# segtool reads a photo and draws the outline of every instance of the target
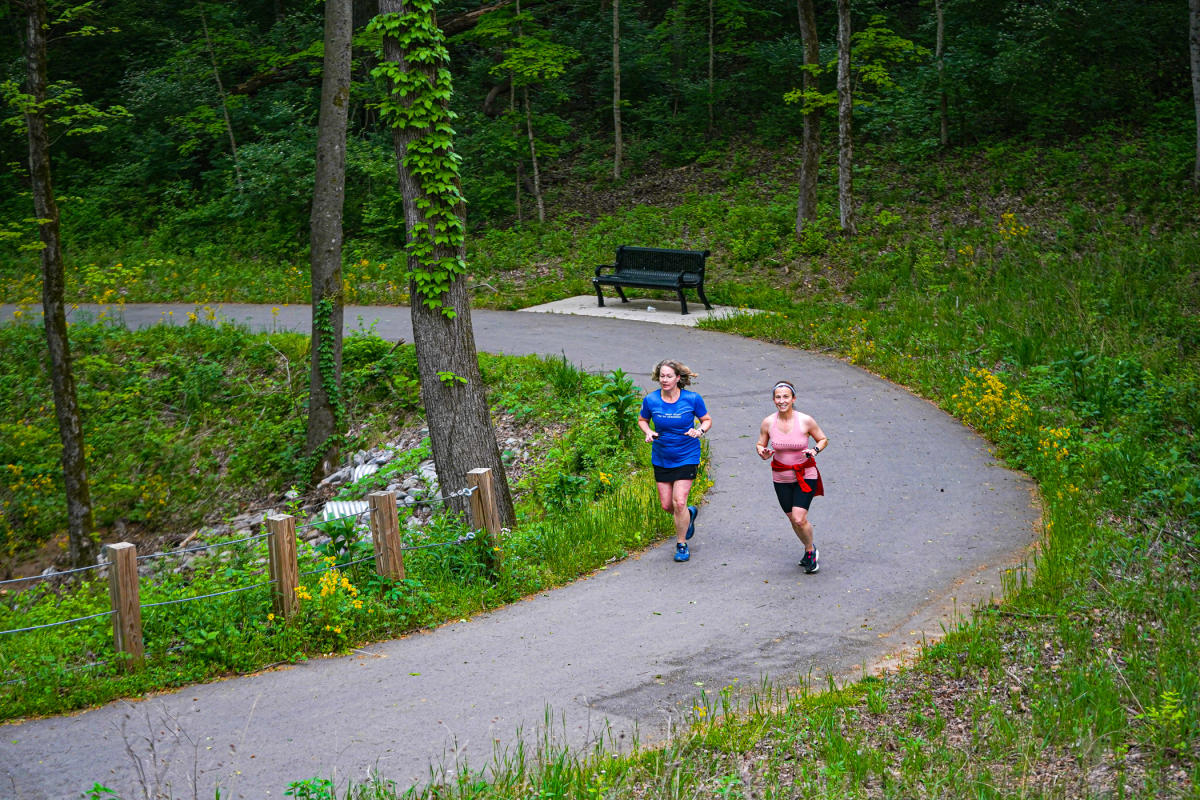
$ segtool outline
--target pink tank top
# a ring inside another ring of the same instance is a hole
[[[791,466],[803,463],[807,459],[803,451],[810,447],[808,434],[800,431],[798,420],[793,419],[793,430],[789,433],[783,433],[778,426],[778,415],[774,414],[768,429],[770,439],[769,444],[774,450],[774,459],[781,464]],[[795,471],[773,471],[772,476],[774,482],[797,483]],[[804,470],[804,480],[814,480],[819,476],[816,467],[810,467]]]

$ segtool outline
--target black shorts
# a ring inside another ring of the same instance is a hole
[[[799,482],[787,483],[773,483],[779,504],[784,513],[788,513],[794,508],[809,509],[816,490],[816,479],[808,479],[810,491],[804,492]]]
[[[655,480],[658,483],[671,483],[681,480],[695,480],[697,475],[697,469],[698,465],[693,464],[674,467],[661,467],[657,465],[653,465]]]

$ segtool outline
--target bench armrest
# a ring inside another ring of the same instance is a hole
[[[616,265],[608,264],[603,265],[597,265],[595,268],[595,277],[600,277],[601,271],[605,269],[616,270]]]

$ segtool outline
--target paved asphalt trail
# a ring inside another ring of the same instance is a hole
[[[778,685],[795,684],[807,676],[852,675],[906,649],[988,594],[1000,595],[1000,575],[1033,541],[1036,516],[1029,480],[998,465],[983,441],[930,404],[857,368],[815,354],[702,330],[609,319],[476,310],[472,317],[481,351],[558,354],[594,370],[624,368],[650,389],[649,370],[661,357],[679,358],[702,375],[695,385],[711,411],[712,488],[699,516],[690,564],[675,564],[669,542],[571,585],[459,623],[366,647],[365,652],[185,689],[135,702],[119,702],[75,715],[8,725],[0,730],[0,798],[74,798],[98,780],[129,798],[168,785],[172,796],[211,798],[217,785],[225,798],[280,798],[290,781],[331,776],[341,786],[375,771],[405,787],[461,760],[482,769],[497,751],[544,734],[578,748],[605,736],[627,744],[636,730],[643,742],[661,736],[684,719],[698,691],[757,684],[765,675]],[[770,389],[776,379],[791,379],[799,388],[798,408],[815,416],[831,440],[820,459],[828,493],[812,507],[822,569],[807,576],[795,564],[802,553],[775,501],[767,467],[753,452],[758,423],[771,411]],[[380,336],[412,340],[407,308],[348,308],[348,329],[376,321]],[[308,330],[308,307],[283,307],[275,321],[268,307],[222,306],[222,318]],[[163,318],[165,307],[134,307],[124,310],[129,326],[151,324]],[[143,760],[147,776],[139,778],[126,744]],[[193,306],[174,306],[173,320],[182,320]]]

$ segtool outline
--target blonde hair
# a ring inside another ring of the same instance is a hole
[[[681,362],[669,359],[664,359],[655,366],[652,373],[651,379],[657,383],[660,379],[660,375],[662,367],[668,367],[672,369],[678,377],[678,386],[685,389],[692,381],[700,376]]]

